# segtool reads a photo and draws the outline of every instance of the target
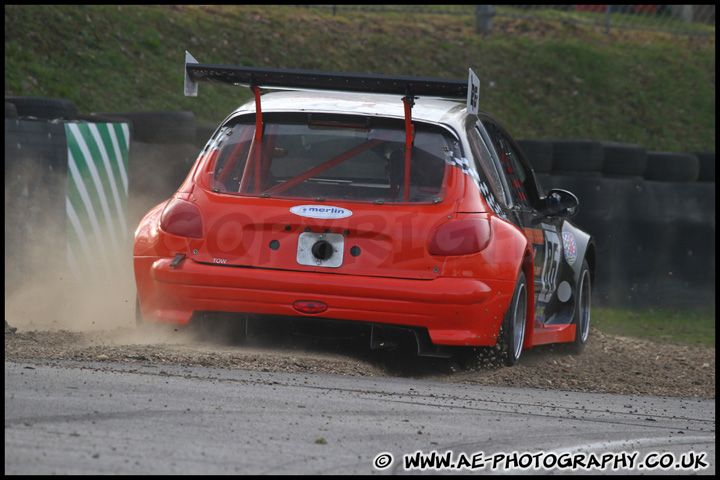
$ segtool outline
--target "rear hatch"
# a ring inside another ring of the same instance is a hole
[[[194,197],[203,217],[204,243],[192,257],[196,261],[226,267],[244,267],[419,279],[435,278],[441,269],[443,258],[428,254],[430,237],[438,226],[454,217],[460,182],[453,178],[459,170],[450,166],[459,149],[456,138],[443,127],[427,124],[415,124],[413,147],[408,151],[405,147],[405,125],[401,120],[347,115],[289,114],[264,115],[263,137],[256,139],[254,117],[246,116],[227,122],[206,149],[206,158],[198,170]]]
[[[442,266],[443,257],[429,255],[428,248],[430,237],[438,226],[454,215],[454,203],[430,204],[420,208],[416,205],[391,205],[381,206],[356,203],[309,203],[287,200],[272,200],[257,198],[221,198],[216,194],[196,191],[197,204],[202,207],[205,242],[192,257],[196,261],[223,267],[243,267],[372,276],[420,279],[436,278]]]

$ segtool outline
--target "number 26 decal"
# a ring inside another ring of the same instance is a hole
[[[541,267],[540,278],[540,290],[538,296],[538,302],[548,303],[556,289],[560,258],[563,247],[559,237],[554,227],[550,225],[543,224],[543,232],[545,252],[544,261]]]

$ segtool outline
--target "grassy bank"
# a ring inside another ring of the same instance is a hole
[[[687,37],[624,31],[608,34],[551,22],[537,23],[497,18],[491,36],[476,35],[472,16],[348,12],[278,6],[5,6],[5,94],[73,99],[82,112],[173,109],[193,110],[201,123],[215,124],[248,96],[247,89],[202,84],[199,98],[184,98],[182,68],[186,49],[201,62],[351,72],[465,78],[470,66],[482,77],[481,104],[506,124],[514,135],[525,138],[584,138],[643,144],[650,150],[682,151],[715,150],[715,39],[694,39]]]
[[[689,345],[707,347],[715,347],[715,312],[702,312],[655,309],[657,310],[632,311],[613,309],[599,309],[595,308],[592,312],[592,325],[599,330],[604,333],[643,338],[659,342],[663,342],[681,345]]]

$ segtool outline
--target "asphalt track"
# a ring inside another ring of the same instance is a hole
[[[302,374],[114,363],[5,363],[5,474],[300,474],[487,473],[557,474],[576,473],[715,474],[715,402],[711,399],[689,399],[577,393],[534,389],[484,387],[401,378],[354,377],[313,373]],[[451,467],[416,469],[405,458],[429,459],[447,458]],[[699,469],[638,468],[639,464],[678,464],[683,461],[706,467]],[[604,462],[603,471],[593,466]]]

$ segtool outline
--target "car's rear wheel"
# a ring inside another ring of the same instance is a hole
[[[572,354],[580,354],[584,349],[586,345],[589,333],[591,312],[591,281],[589,268],[586,260],[584,260],[579,278],[576,299],[576,306],[574,319],[574,323],[576,327],[575,339],[569,347]]]
[[[522,271],[518,278],[511,303],[506,313],[500,332],[498,343],[501,351],[500,355],[505,365],[510,366],[517,364],[521,355],[525,335],[527,315],[527,284],[525,276]]]

